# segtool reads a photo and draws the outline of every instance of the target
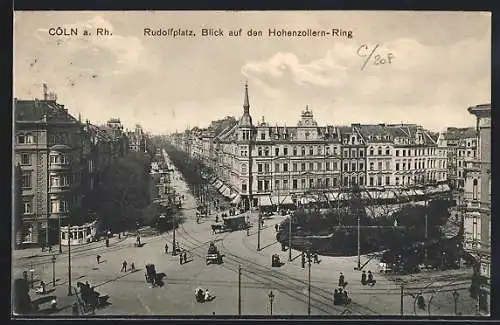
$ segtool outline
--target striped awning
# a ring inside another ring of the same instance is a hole
[[[294,204],[294,203],[291,196],[289,195],[284,196],[281,200],[280,204]]]
[[[307,204],[312,202],[316,202],[317,201],[316,198],[312,197],[303,197],[300,199],[300,203],[303,204]]]
[[[230,198],[231,191],[230,190],[227,186],[224,186],[225,188],[223,192],[222,191],[222,195],[224,195],[226,197]]]
[[[237,204],[241,201],[241,197],[238,193],[238,196],[237,194],[235,198],[234,196],[234,199],[230,202],[234,204]]]

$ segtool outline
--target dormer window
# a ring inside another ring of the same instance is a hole
[[[29,144],[33,143],[33,136],[30,134],[21,134],[20,136],[19,134],[17,139],[19,144]]]

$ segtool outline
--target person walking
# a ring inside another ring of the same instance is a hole
[[[100,263],[101,256],[99,255],[96,256],[97,264],[101,264]]]
[[[181,254],[183,253],[179,254],[179,262],[181,266],[183,263],[183,254]]]
[[[135,272],[136,268],[135,270],[135,265],[133,261],[131,264],[131,266],[130,271],[133,272]]]
[[[183,260],[185,264],[187,261],[187,253],[185,250],[183,254]]]
[[[338,286],[341,287],[345,287],[347,283],[345,282],[345,278],[342,272],[340,272],[340,274],[338,282]]]
[[[361,282],[362,285],[366,285],[367,283],[367,276],[365,271],[362,271]]]
[[[374,281],[373,275],[370,269],[368,272],[368,281],[367,281],[371,286],[375,285],[376,281],[375,279]]]
[[[166,242],[165,247],[165,254],[168,254],[168,245]]]
[[[127,268],[127,262],[125,261],[123,261],[122,265],[121,272],[126,272]]]
[[[277,233],[279,229],[279,225],[277,224],[275,224],[275,230]]]

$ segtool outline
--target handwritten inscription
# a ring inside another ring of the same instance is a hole
[[[357,52],[358,56],[364,58],[364,61],[361,70],[364,70],[368,63],[370,63],[376,66],[388,64],[392,64],[392,60],[396,57],[391,52],[387,52],[379,53],[381,51],[377,51],[379,48],[379,43],[372,48],[365,44],[364,44],[358,48]]]

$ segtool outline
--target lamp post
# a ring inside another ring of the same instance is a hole
[[[172,252],[172,256],[176,256],[177,255],[176,248],[176,238],[175,240],[176,232],[176,216],[174,213],[173,218],[173,241],[172,245],[173,249]]]
[[[34,286],[34,271],[35,271],[32,267],[30,270],[31,283],[31,287],[33,290]]]
[[[273,301],[275,296],[272,291],[273,290],[271,290],[268,295],[270,304],[270,315],[273,315]]]
[[[457,302],[459,297],[459,293],[455,290],[454,292],[453,290],[452,296],[453,294],[454,304],[454,313],[455,315],[459,314],[457,312]]]
[[[53,255],[51,260],[52,262],[52,282],[54,288],[55,286],[55,267],[56,257],[57,256]]]
[[[71,243],[70,238],[72,237],[71,235],[70,226],[69,223],[67,227],[68,231],[68,273],[68,296],[70,296],[72,295],[71,276]]]
[[[58,223],[59,229],[58,227],[59,241],[59,252],[61,255],[62,251],[62,246],[61,229],[61,214],[59,214],[58,219]]]
[[[289,251],[289,261],[292,261],[292,247],[291,249],[292,241],[292,216],[290,213],[289,218]]]
[[[258,230],[257,247],[257,251],[260,251],[260,238],[261,226],[262,218],[262,214],[259,210],[258,219]]]
[[[307,251],[308,265],[308,316],[312,315],[311,314],[311,251],[309,250]]]

